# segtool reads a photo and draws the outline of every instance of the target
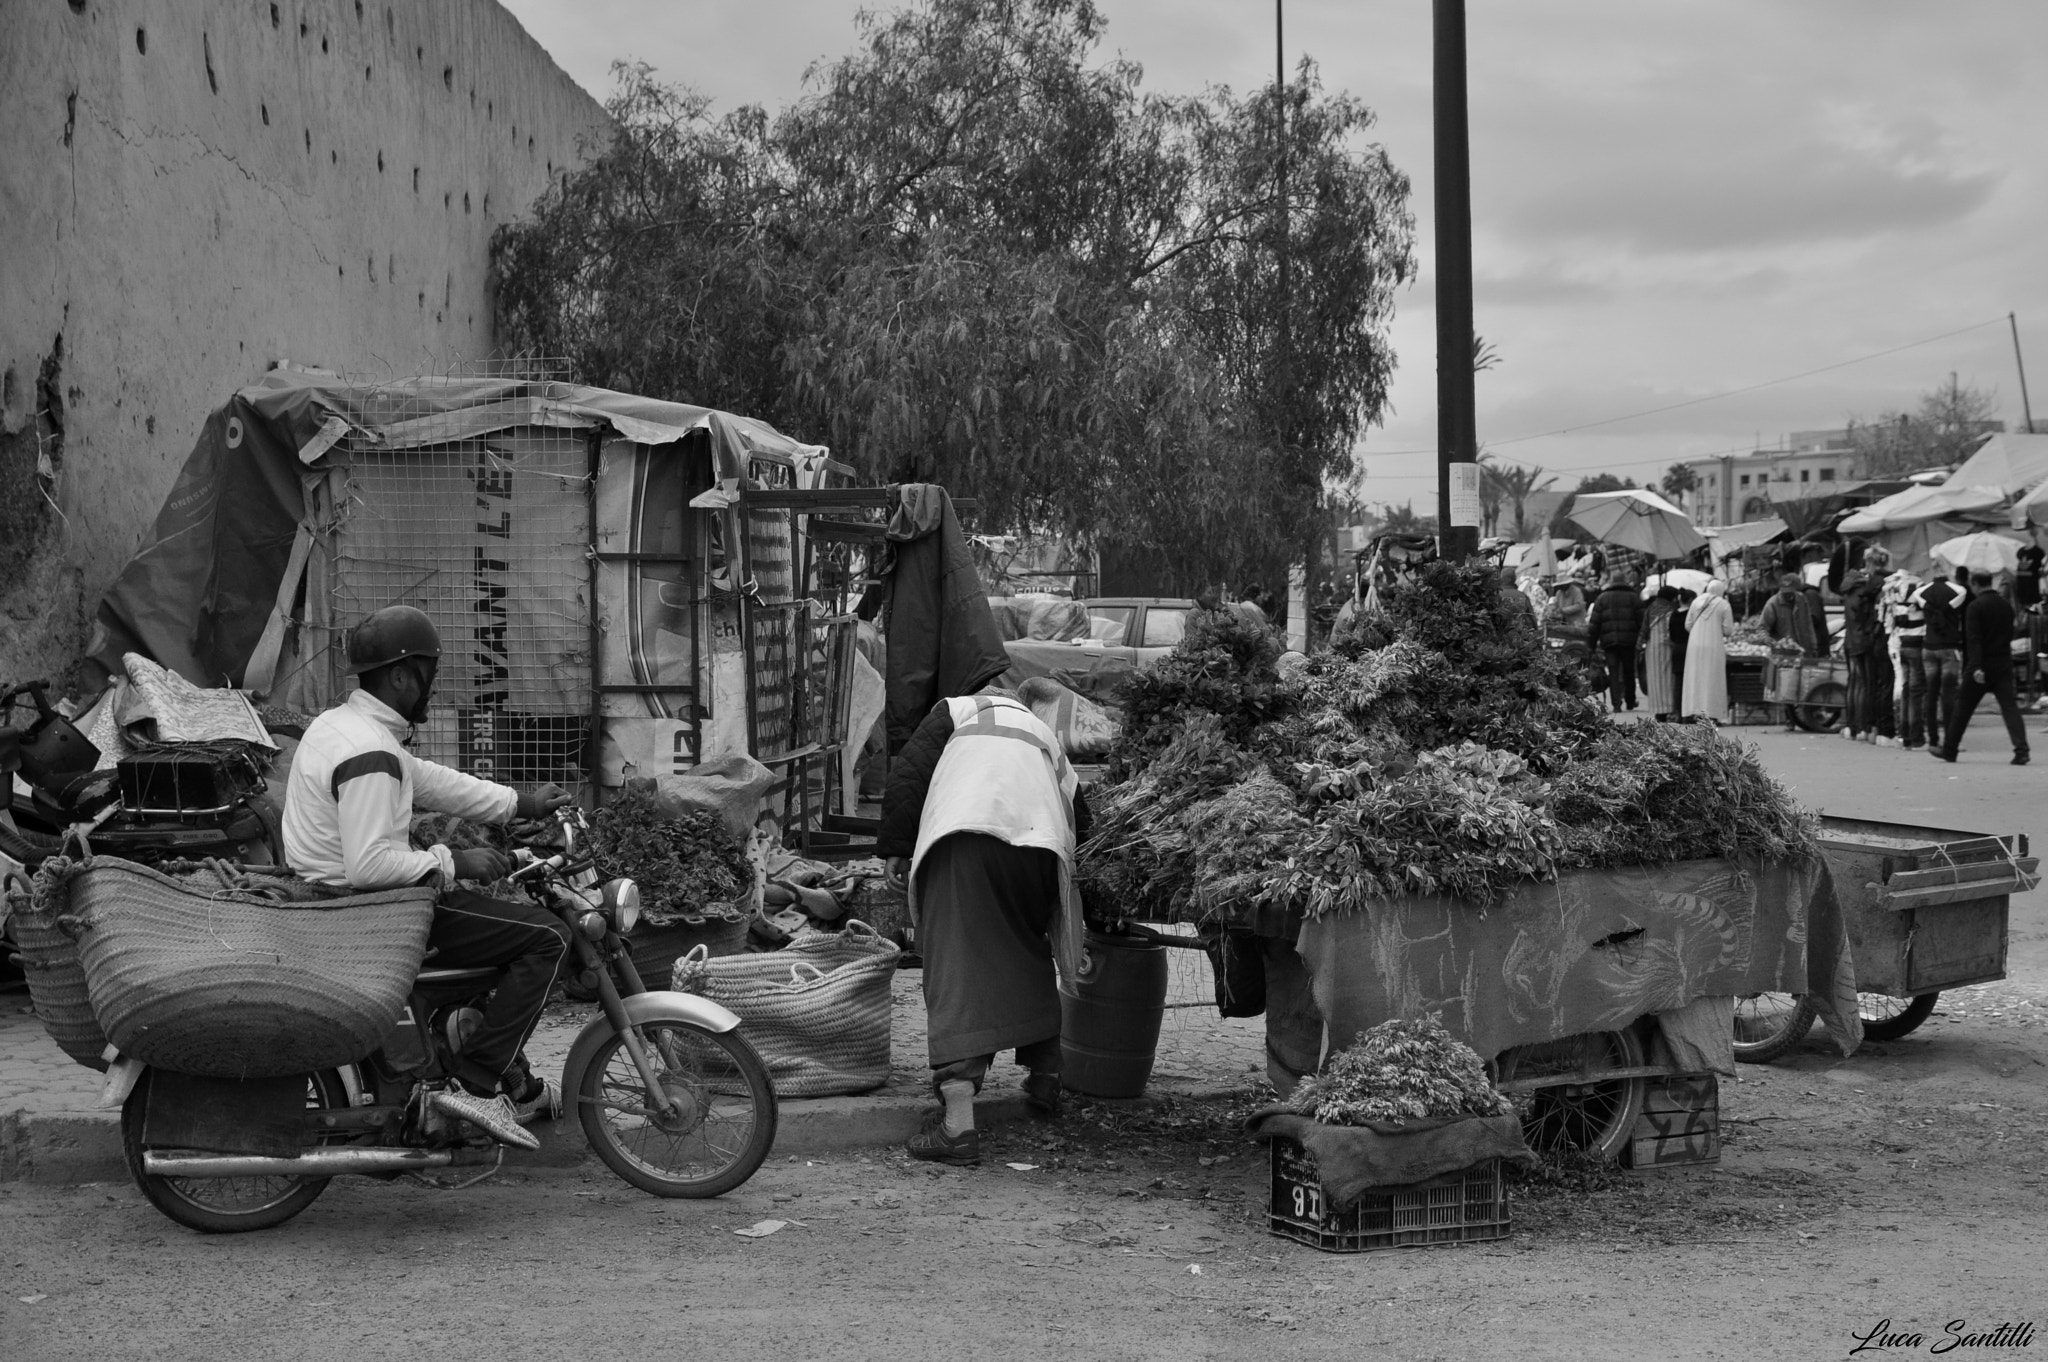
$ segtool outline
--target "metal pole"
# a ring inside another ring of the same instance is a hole
[[[1474,385],[1469,151],[1464,0],[1434,0],[1433,48],[1435,215],[1438,394],[1438,518],[1440,551],[1446,558],[1464,559],[1477,551],[1477,452]]]
[[[2016,316],[2013,312],[2008,312],[2008,318],[2011,331],[2022,396],[2025,433],[2034,433],[2023,361],[2017,329]]]

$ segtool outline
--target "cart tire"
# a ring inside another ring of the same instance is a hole
[[[1808,996],[1780,993],[1761,993],[1737,997],[1734,1004],[1734,1058],[1747,1063],[1769,1063],[1786,1054],[1805,1038],[1816,1018],[1816,1011]]]
[[[1566,1083],[1517,1096],[1516,1102],[1526,1143],[1540,1151],[1578,1150],[1616,1163],[1632,1138],[1647,1090],[1646,1079],[1638,1076],[1586,1083]],[[1640,1067],[1646,1062],[1643,1047],[1632,1030],[1586,1034],[1512,1048],[1499,1057],[1496,1068],[1500,1081],[1577,1071]]]
[[[1890,1041],[1900,1039],[1917,1029],[1932,1013],[1941,993],[1937,991],[1914,996],[1908,1001],[1882,994],[1858,993],[1858,1008],[1865,1040]]]
[[[1841,683],[1830,681],[1818,684],[1797,704],[1792,707],[1795,721],[1799,727],[1813,733],[1833,733],[1841,727],[1847,704],[1847,690]]]

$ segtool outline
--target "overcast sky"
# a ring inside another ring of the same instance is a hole
[[[2019,429],[2022,397],[2005,313],[2016,311],[2040,425],[2048,429],[2048,11],[2042,0],[1543,0],[1468,0],[1476,329],[1498,348],[1501,366],[1478,376],[1478,435],[1500,457],[1556,470],[1562,487],[1603,468],[1652,483],[1670,463],[1906,406],[1951,374],[1997,395],[2000,416]],[[1326,87],[1360,96],[1381,116],[1375,135],[1414,184],[1422,273],[1397,299],[1395,408],[1360,446],[1368,499],[1433,508],[1435,419],[1429,0],[1286,0],[1286,55],[1318,61]],[[504,0],[571,76],[603,97],[613,59],[641,60],[726,107],[750,101],[777,108],[800,94],[806,65],[850,50],[857,4],[828,0],[678,5],[661,0]],[[1143,63],[1146,88],[1187,93],[1213,83],[1241,88],[1273,79],[1273,6],[1260,0],[1098,0],[1109,22],[1104,48]],[[1907,346],[1896,354],[1653,415],[1633,416]]]

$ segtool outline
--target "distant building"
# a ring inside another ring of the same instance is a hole
[[[1864,473],[1855,455],[1846,429],[1793,432],[1783,437],[1779,448],[1693,460],[1684,465],[1694,472],[1698,484],[1681,498],[1681,505],[1699,526],[1734,524],[1768,517],[1772,501],[1815,495],[1829,484],[1859,481]]]

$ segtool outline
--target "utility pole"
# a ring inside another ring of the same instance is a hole
[[[2022,356],[2016,321],[2016,315],[2009,311],[2008,318],[2011,331],[2022,397],[2025,426],[2025,433],[2033,433],[2033,425]]]
[[[1435,235],[1437,273],[1438,457],[1438,549],[1445,558],[1460,560],[1477,553],[1479,511],[1474,369],[1469,148],[1464,0],[1433,0]]]

